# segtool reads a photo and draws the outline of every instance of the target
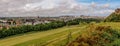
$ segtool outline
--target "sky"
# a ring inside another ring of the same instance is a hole
[[[120,0],[0,0],[0,17],[22,17],[26,16],[24,17],[29,16],[55,16],[68,15],[72,15],[76,16],[83,15],[98,16],[107,16],[113,12],[115,12],[113,11],[117,8],[120,8]]]

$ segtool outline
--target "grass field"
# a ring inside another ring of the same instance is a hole
[[[98,25],[109,26],[110,26],[115,29],[120,29],[120,22],[108,22],[104,23],[98,23]]]
[[[28,46],[32,45],[30,46],[35,45],[39,45],[37,44],[42,45],[44,45],[50,43],[48,42],[59,40],[59,38],[62,38],[67,37],[67,33],[68,35],[70,31],[74,33],[75,34],[77,34],[73,32],[78,32],[82,31],[80,30],[82,27],[78,25],[75,26],[68,26],[60,28],[47,31],[39,32],[31,32],[24,34],[22,34],[10,37],[4,39],[0,39],[0,46]]]
[[[120,22],[108,22],[104,23],[100,22],[102,23],[98,23],[95,25],[104,26],[111,26],[113,29],[120,30]],[[67,42],[67,39],[63,39],[65,40],[62,40],[53,44],[55,46],[65,46],[66,40]],[[78,35],[79,37],[79,34],[82,34],[87,31],[82,31],[78,34],[74,34],[73,36],[73,40],[75,40]],[[79,30],[86,30],[86,28],[84,29],[85,28],[81,29]],[[88,27],[90,25],[85,26]],[[119,41],[115,42],[118,43],[118,42]]]
[[[86,28],[85,30],[86,26],[74,25],[76,26],[68,26],[60,28],[47,31],[39,32],[31,32],[24,34],[17,35],[2,39],[0,39],[0,46],[63,46],[67,43],[68,39],[67,38],[69,33],[71,32],[71,35],[72,37],[70,41],[74,40],[81,32],[82,34],[82,31],[86,30]],[[99,23],[96,25],[103,25],[110,26],[115,29],[120,29],[120,23],[116,23],[110,22],[108,23]]]

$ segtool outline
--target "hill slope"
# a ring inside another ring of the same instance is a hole
[[[80,36],[75,39],[75,40],[68,44],[68,46],[120,46],[119,42],[120,44],[120,27],[119,29],[120,26],[119,25],[120,23],[112,23],[108,22],[110,23],[104,23],[94,24],[90,24],[87,28],[87,30],[83,32],[83,33],[79,35]]]
[[[120,22],[120,14],[114,13],[113,13],[105,19],[105,22]]]
[[[115,12],[113,13],[105,19],[105,22],[120,22],[120,10],[115,10]]]

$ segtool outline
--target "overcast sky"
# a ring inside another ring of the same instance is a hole
[[[115,11],[114,10],[117,8],[120,8],[120,0],[0,0],[0,17],[3,17],[8,16],[6,17],[12,16],[10,17],[15,16],[52,16],[67,15],[88,15],[103,16],[107,16],[111,13]]]

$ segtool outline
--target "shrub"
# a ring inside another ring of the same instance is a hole
[[[93,29],[89,29],[93,26],[92,24],[88,29],[87,31],[86,31],[77,38],[75,38],[77,39],[67,45],[69,46],[73,45],[72,46],[76,45],[73,43],[77,43],[79,44],[75,46],[83,46],[81,45],[87,44],[85,45],[92,46],[106,46],[114,42],[115,41],[117,40],[115,39],[119,39],[120,34],[117,30],[113,29],[109,26],[100,26],[94,25],[95,27]],[[116,45],[119,45],[115,43],[113,43]],[[83,44],[83,43],[84,43],[84,44]]]

